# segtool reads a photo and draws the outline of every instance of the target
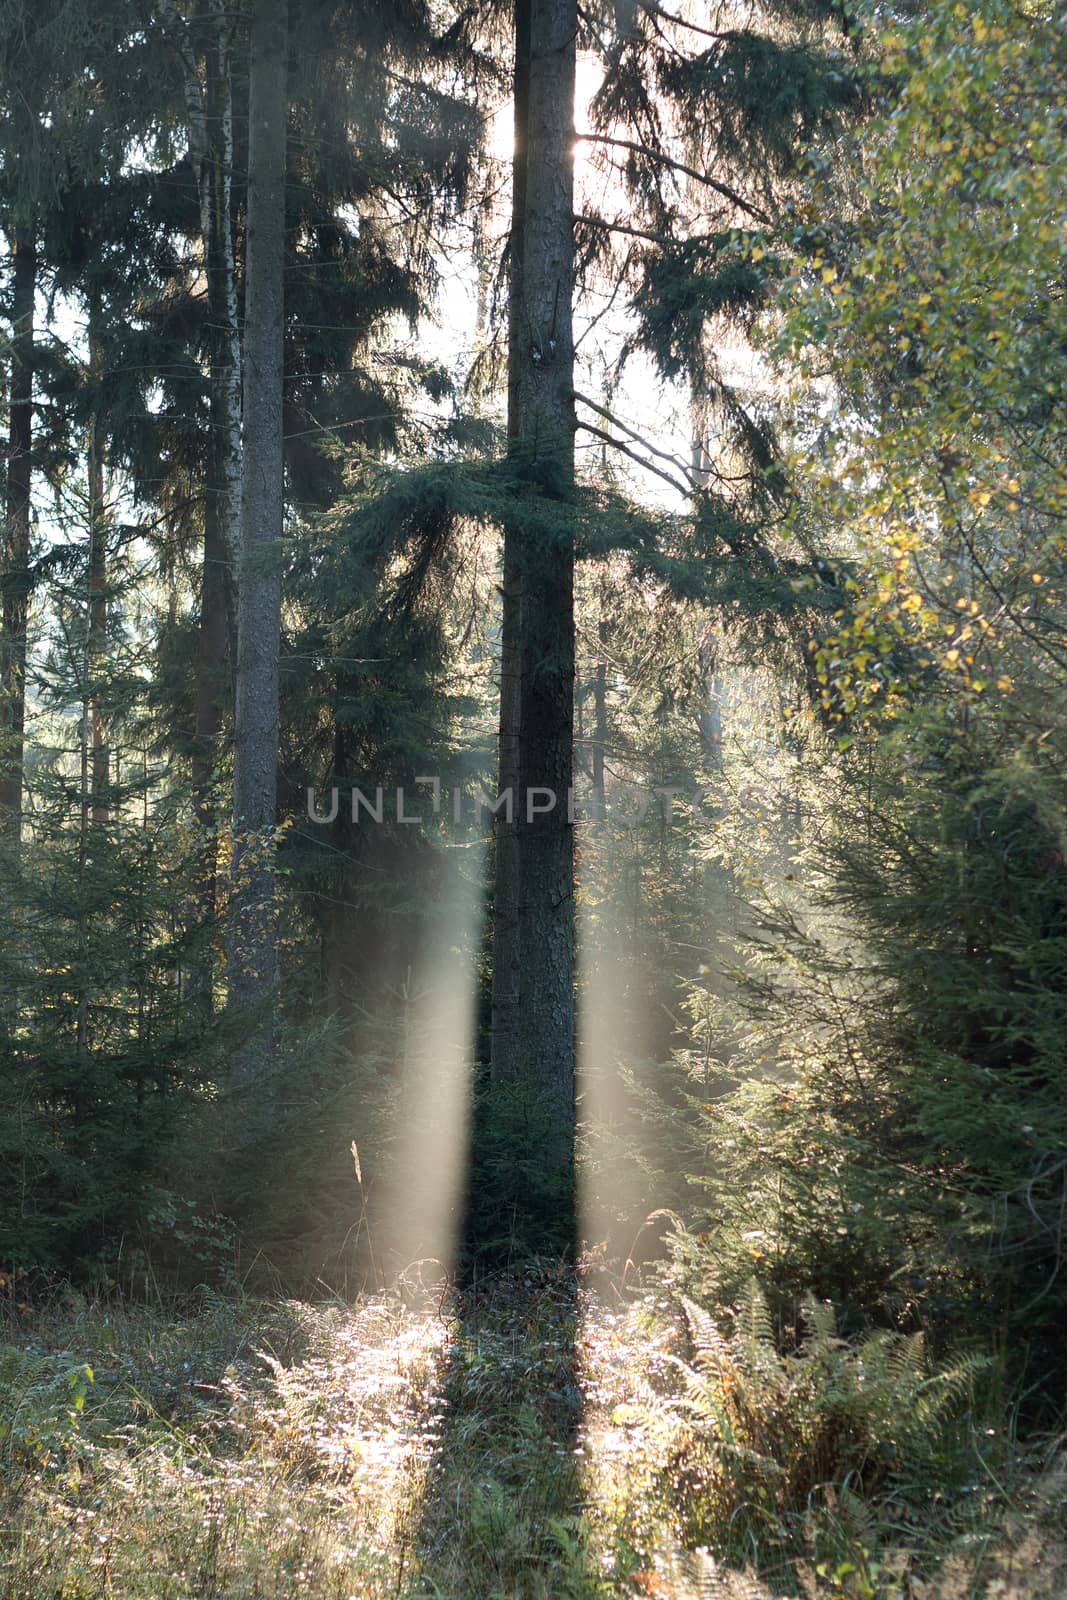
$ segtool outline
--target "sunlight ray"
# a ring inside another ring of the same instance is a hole
[[[405,1278],[416,1286],[432,1283],[451,1273],[456,1266],[466,1170],[477,991],[476,955],[480,920],[482,842],[458,844],[443,853],[436,937],[407,970],[399,1035],[397,1137],[383,1202],[376,1210],[377,1251],[386,1280]]]
[[[577,1068],[581,1146],[578,1176],[579,1235],[586,1247],[614,1257],[624,1255],[643,1216],[644,1185],[636,1151],[632,1098],[626,1082],[648,1055],[648,1018],[635,997],[635,954],[628,946],[623,913],[609,900],[595,906],[584,896],[580,908],[579,959],[582,1003]]]

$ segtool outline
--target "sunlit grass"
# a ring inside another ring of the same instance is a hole
[[[436,1440],[435,1381],[444,1335],[440,1320],[379,1300],[355,1310],[288,1305],[233,1310],[219,1306],[181,1322],[122,1308],[50,1319],[30,1341],[22,1375],[14,1374],[5,1398],[13,1410],[20,1391],[38,1382],[46,1350],[59,1340],[89,1357],[95,1378],[76,1428],[55,1404],[51,1427],[13,1449],[3,1510],[9,1532],[1,1592],[12,1600],[120,1595],[132,1597],[245,1596],[386,1596],[400,1592],[411,1557],[412,1513]]]
[[[682,1307],[662,1295],[608,1303],[564,1269],[539,1267],[494,1280],[477,1292],[414,1306],[386,1296],[353,1306],[207,1301],[193,1312],[79,1301],[7,1315],[0,1333],[0,1595],[5,1600],[288,1600],[307,1595],[330,1600],[586,1600],[645,1595],[665,1600],[766,1600],[784,1594],[831,1600],[1050,1600],[1063,1592],[1067,1553],[1058,1529],[1067,1483],[1059,1455],[1015,1475],[1002,1452],[992,1478],[938,1495],[909,1530],[892,1496],[867,1509],[871,1533],[829,1560],[815,1549],[786,1564],[771,1540],[735,1546],[735,1513],[775,1471],[739,1436],[739,1453],[708,1451],[707,1423],[683,1403],[696,1352]],[[754,1416],[796,1442],[812,1408],[832,1416],[833,1398],[811,1397],[808,1372],[779,1363],[775,1406],[750,1395]],[[743,1425],[744,1359],[703,1366],[704,1404]],[[839,1511],[850,1486],[843,1480],[820,1488],[822,1513]],[[900,1532],[872,1537],[896,1515]]]

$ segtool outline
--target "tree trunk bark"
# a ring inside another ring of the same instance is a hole
[[[573,127],[577,14],[575,0],[530,0],[529,98],[521,298],[509,358],[514,376],[518,426],[512,448],[518,471],[531,490],[558,507],[555,519],[522,520],[519,560],[521,615],[518,831],[519,851],[521,990],[517,1034],[518,1061],[524,1078],[543,1098],[550,1120],[546,1161],[562,1174],[573,1159],[575,1026],[572,784],[575,641],[573,606],[574,554],[573,524],[568,511],[574,492],[573,300]]]
[[[240,538],[241,406],[241,362],[232,222],[233,130],[228,25],[216,0],[216,35],[207,55],[202,148],[198,165],[198,182],[209,307],[210,421],[204,513],[204,540],[196,678],[196,721],[192,761],[194,809],[203,834],[195,914],[202,928],[211,930],[218,912],[218,821],[215,789],[224,709],[236,664],[236,599],[235,570]],[[213,1015],[213,953],[209,935],[195,962],[191,982],[193,1000],[205,1022]]]
[[[704,700],[698,715],[698,728],[702,752],[709,765],[718,770],[722,765],[722,680],[719,673],[717,630],[710,622],[700,645],[700,657],[704,683]],[[710,485],[714,464],[710,447],[710,408],[702,374],[698,370],[690,376],[691,461],[693,481],[699,490],[704,490]]]
[[[519,725],[521,702],[521,643],[520,528],[511,519],[504,524],[501,595],[502,604],[497,798],[511,791],[513,810],[510,821],[505,810],[494,814],[495,835],[491,1020],[491,1077],[494,1082],[516,1081],[522,1073],[517,1050],[521,965],[519,901],[520,897]],[[523,326],[523,244],[526,204],[526,173],[529,102],[531,0],[515,0],[514,109],[514,136],[512,174],[512,216],[509,258],[509,349],[507,430],[510,446],[516,445],[520,430],[517,351]]]
[[[217,495],[212,493],[218,478],[210,474],[204,516],[204,541],[195,691],[195,732],[192,756],[192,780],[195,815],[202,831],[195,917],[202,928],[210,930],[217,914],[218,884],[218,821],[216,799],[216,782],[223,703],[226,696],[227,625],[226,584],[227,552],[222,540]],[[194,965],[191,983],[194,1001],[204,1021],[213,1014],[213,962],[209,936]]]
[[[104,699],[104,679],[107,657],[108,574],[107,569],[107,520],[102,430],[98,409],[103,360],[99,336],[100,308],[94,295],[89,312],[90,380],[94,389],[94,413],[90,422],[87,446],[87,469],[89,505],[89,539],[86,664],[86,701],[91,752],[89,764],[90,820],[94,826],[109,822],[109,766]]]
[[[13,242],[13,295],[9,429],[2,611],[2,660],[0,674],[0,833],[11,850],[17,853],[21,839],[28,609],[31,580],[29,567],[32,481],[34,334],[34,309],[38,261],[35,240],[22,238]]]
[[[207,108],[214,155],[212,166],[213,258],[209,289],[212,322],[218,333],[213,366],[212,421],[218,456],[218,494],[220,542],[226,561],[222,576],[232,665],[235,671],[237,655],[236,571],[241,547],[242,455],[242,358],[232,211],[232,176],[234,157],[233,100],[226,0],[214,0],[217,22],[214,70],[209,60]]]
[[[244,363],[244,434],[238,630],[234,796],[233,921],[230,955],[230,1009],[249,1023],[248,1043],[235,1056],[231,1087],[247,1094],[241,1135],[247,1143],[267,1126],[275,1045],[274,1011],[278,965],[272,841],[276,818],[279,694],[280,604],[280,549],[284,512],[282,397],[284,340],[283,279],[285,236],[285,154],[287,115],[287,0],[259,0],[254,12],[251,39]]]
[[[232,177],[234,157],[231,51],[234,15],[226,0],[206,0],[214,25],[212,42],[207,50],[203,83],[186,23],[172,0],[158,0],[159,9],[182,65],[190,155],[197,186],[212,336],[209,342],[211,367],[210,394],[212,434],[217,453],[212,452],[209,471],[218,475],[213,488],[218,501],[219,528],[228,559],[226,598],[231,665],[235,675],[237,650],[236,573],[241,544],[242,434],[242,362],[232,208]]]
[[[605,761],[608,736],[607,703],[607,662],[602,653],[596,664],[593,686],[594,720],[591,767],[592,787],[592,815],[596,822],[604,821],[606,814]],[[602,614],[598,621],[598,641],[602,651],[607,643],[607,622]],[[601,607],[605,603],[601,596]]]

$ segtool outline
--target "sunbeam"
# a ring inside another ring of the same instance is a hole
[[[444,852],[437,938],[409,970],[404,988],[398,1069],[397,1141],[385,1187],[383,1203],[375,1207],[373,1246],[379,1255],[379,1269],[388,1282],[402,1276],[422,1285],[449,1275],[456,1266],[466,1168],[477,989],[476,960],[481,911],[481,841],[455,844]]]
[[[625,1081],[648,1055],[648,1018],[633,996],[634,955],[628,947],[623,917],[615,904],[607,900],[595,907],[584,897],[580,915],[581,1018],[578,1054],[578,1085],[582,1156],[578,1171],[579,1234],[586,1247],[614,1259],[624,1254],[632,1240],[636,1221],[643,1215],[644,1183],[640,1166],[635,1157],[632,1101]]]

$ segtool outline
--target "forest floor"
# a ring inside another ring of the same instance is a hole
[[[933,1566],[914,1525],[875,1553],[853,1529],[839,1560],[819,1560],[770,1505],[766,1546],[725,1561],[716,1534],[715,1494],[693,1451],[692,1421],[679,1398],[687,1338],[684,1316],[663,1297],[596,1298],[563,1273],[512,1277],[439,1307],[388,1296],[351,1306],[206,1297],[193,1314],[128,1302],[87,1302],[72,1290],[47,1307],[7,1300],[0,1329],[0,1600],[408,1600],[573,1600],[642,1595],[668,1600],[761,1600],[783,1594],[834,1599],[1049,1600],[1067,1594],[1067,1544],[1058,1528],[1067,1502],[1067,1472],[1055,1450],[1006,1481],[1003,1467],[969,1490],[965,1516],[931,1509],[952,1531]],[[843,1520],[848,1485],[822,1486],[827,1505]],[[852,1523],[864,1528],[856,1495]]]

